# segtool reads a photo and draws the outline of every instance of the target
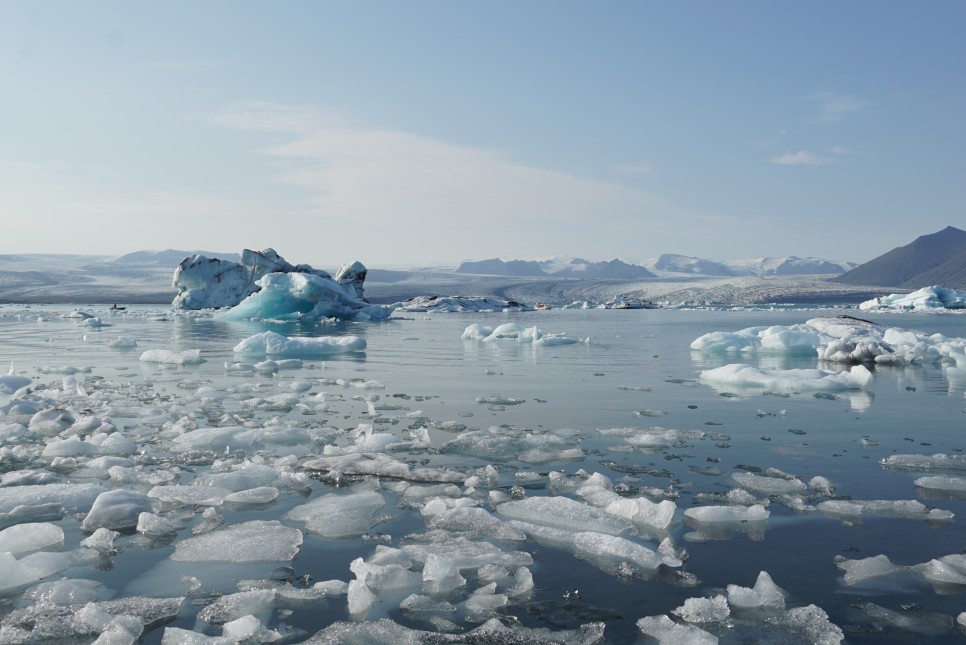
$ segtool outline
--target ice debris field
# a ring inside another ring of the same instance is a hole
[[[964,612],[921,610],[929,597],[952,597],[966,611],[966,544],[911,562],[886,540],[875,555],[845,551],[825,558],[818,592],[790,591],[801,582],[787,562],[796,550],[768,537],[783,526],[855,532],[865,521],[927,526],[938,535],[952,533],[966,492],[966,459],[961,452],[902,452],[862,464],[880,476],[909,477],[905,497],[878,498],[850,478],[840,485],[823,470],[823,460],[791,461],[798,469],[748,465],[728,449],[742,441],[711,422],[650,427],[645,419],[665,415],[660,402],[631,416],[631,401],[651,399],[652,387],[622,383],[607,395],[627,397],[626,423],[572,428],[499,422],[545,399],[480,392],[482,382],[500,381],[501,372],[491,368],[466,382],[478,412],[462,411],[454,420],[421,384],[419,369],[385,368],[398,382],[354,371],[374,348],[356,333],[298,335],[213,324],[216,317],[133,312],[102,321],[98,337],[87,336],[93,315],[0,311],[0,336],[6,349],[42,334],[76,330],[90,349],[77,364],[68,352],[35,351],[49,363],[14,363],[0,384],[0,643],[72,642],[255,643],[598,643],[881,642],[895,634],[953,639],[966,622]],[[746,361],[759,354],[807,355],[828,367],[775,369],[737,362],[701,370],[696,380],[661,378],[661,388],[708,392],[709,407],[738,405],[702,384],[753,390],[744,406],[749,424],[784,421],[787,412],[762,412],[761,393],[832,393],[873,388],[876,367],[930,364],[961,371],[966,339],[890,328],[848,318],[821,319],[703,334],[690,344],[694,353]],[[513,353],[581,370],[582,352],[602,351],[633,328],[624,318],[603,341],[542,330],[529,322],[395,321],[463,352],[492,351],[498,369],[514,370]],[[716,569],[720,544],[736,544],[735,565]],[[169,327],[183,328],[179,347],[157,347]],[[767,551],[773,571],[757,567],[748,547]],[[916,608],[892,602],[911,588]],[[255,297],[274,299],[270,280]],[[420,342],[403,330],[393,343]],[[182,345],[211,333],[203,348]]]

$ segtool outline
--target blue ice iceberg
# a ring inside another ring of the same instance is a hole
[[[260,290],[250,295],[237,305],[221,315],[224,320],[259,320],[306,321],[336,318],[348,320],[384,320],[392,314],[393,307],[372,304],[359,298],[338,282],[308,273],[270,273],[257,280]]]

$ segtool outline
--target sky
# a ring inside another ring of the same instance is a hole
[[[668,252],[720,260],[793,255],[862,262],[950,225],[966,226],[966,2],[641,0],[341,1],[70,2],[5,0],[0,10],[0,253],[71,253],[109,255],[168,248],[224,252],[272,247],[291,262],[330,266],[358,260],[371,267],[432,266],[489,258],[540,259],[556,256],[639,262]]]

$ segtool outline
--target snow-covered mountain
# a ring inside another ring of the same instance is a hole
[[[659,271],[692,275],[713,276],[727,276],[736,275],[734,271],[724,263],[694,257],[675,254],[664,254],[654,263],[653,268]]]
[[[832,261],[818,258],[793,256],[783,257],[766,257],[729,261],[720,261],[674,254],[664,254],[654,261],[643,264],[663,276],[681,275],[696,276],[814,275],[840,274],[855,267],[856,263]]]
[[[545,273],[557,277],[566,277],[584,279],[634,279],[655,276],[644,267],[639,265],[626,263],[618,259],[600,262],[590,262],[581,258],[574,258],[564,263],[559,260],[547,260],[540,263]]]

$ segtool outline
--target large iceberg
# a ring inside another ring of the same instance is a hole
[[[368,269],[359,262],[341,266],[334,281],[329,273],[306,264],[292,265],[283,258],[273,249],[268,248],[261,251],[243,250],[240,263],[232,262],[199,255],[190,256],[183,259],[175,271],[172,286],[179,291],[171,305],[176,309],[199,309],[233,307],[260,289],[259,280],[268,274],[275,273],[312,275],[339,284],[346,293],[359,300],[364,300],[363,284]]]
[[[892,294],[887,296],[879,297],[860,303],[859,309],[870,311],[941,311],[951,309],[966,309],[966,292],[937,286],[928,286],[907,294]]]

